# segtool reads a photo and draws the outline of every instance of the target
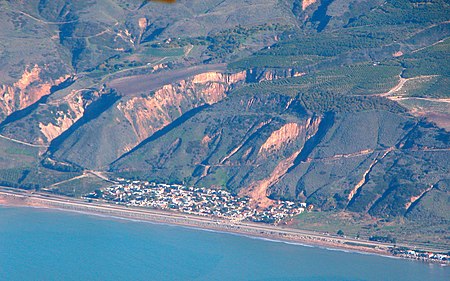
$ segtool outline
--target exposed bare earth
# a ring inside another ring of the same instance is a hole
[[[441,99],[421,98],[417,98],[413,97],[409,98],[397,97],[395,100],[401,104],[406,107],[410,106],[410,113],[417,117],[425,117],[431,122],[444,129],[450,133],[450,109],[449,99]],[[434,107],[429,108],[416,105],[412,107],[405,103],[410,100],[422,100],[431,102],[434,104],[438,104],[444,106],[448,108],[448,110],[443,110],[442,112],[436,111]]]
[[[271,186],[280,181],[294,164],[295,158],[301,153],[302,149],[296,151],[291,155],[278,163],[278,164],[268,177],[252,184],[240,192],[240,196],[250,196],[254,207],[265,208],[272,204],[272,200],[268,198],[268,191]],[[320,123],[322,119],[320,118],[310,118],[303,124],[289,123],[285,125],[278,130],[273,132],[271,135],[261,147],[259,154],[264,153],[266,151],[272,151],[280,149],[282,146],[287,145],[299,137],[303,136],[304,142],[316,134]]]
[[[316,0],[303,0],[302,3],[302,9],[303,11],[308,7],[316,2]]]
[[[269,177],[262,180],[256,182],[247,189],[244,189],[241,195],[248,195],[252,200],[254,207],[263,208],[269,207],[273,202],[268,197],[267,191],[270,186],[279,181],[281,177],[285,175],[289,168],[292,166],[295,159],[301,151],[297,151],[289,157],[281,161],[272,172]]]
[[[209,65],[203,65],[180,69],[169,71],[171,72],[161,72],[153,74],[131,76],[115,79],[107,83],[107,86],[116,89],[121,95],[136,95],[149,92],[171,83],[182,80],[195,75],[206,72],[214,72],[212,71],[222,72],[226,70],[226,64],[213,64]]]
[[[397,102],[405,106],[404,102],[410,100],[426,101],[436,103],[440,103],[445,106],[450,103],[450,98],[431,98],[413,97],[405,95],[406,91],[402,91],[406,84],[415,81],[419,81],[431,79],[437,76],[435,75],[428,75],[426,76],[420,76],[408,78],[404,78],[399,75],[399,83],[390,90],[388,92],[379,94],[378,95],[389,99]],[[415,116],[425,117],[430,121],[434,123],[438,126],[445,129],[445,130],[450,131],[450,104],[447,112],[436,112],[431,109],[419,107],[417,106],[410,108],[410,113]]]
[[[366,183],[368,179],[367,178],[368,175],[371,171],[374,166],[381,160],[385,158],[387,154],[393,150],[394,149],[393,147],[388,149],[387,149],[383,155],[379,158],[378,159],[378,154],[375,158],[371,163],[368,168],[364,173],[361,180],[356,184],[349,194],[348,197],[349,202],[350,202],[362,186]]]

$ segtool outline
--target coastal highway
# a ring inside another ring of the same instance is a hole
[[[19,205],[52,208],[98,215],[147,221],[168,224],[172,224],[204,229],[254,236],[272,239],[338,248],[344,248],[358,251],[373,252],[380,254],[388,254],[388,250],[393,246],[392,244],[382,243],[364,240],[359,240],[334,236],[321,234],[316,232],[269,225],[260,223],[244,222],[233,222],[222,218],[206,217],[175,212],[135,207],[129,207],[121,205],[115,205],[99,201],[88,202],[87,200],[72,198],[39,192],[24,191],[5,187],[0,187],[0,199],[2,198],[4,202]],[[397,246],[412,247],[408,245],[401,245],[397,244]]]

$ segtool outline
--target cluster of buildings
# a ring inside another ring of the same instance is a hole
[[[263,210],[257,210],[251,207],[249,198],[235,196],[224,190],[191,187],[175,184],[171,185],[144,181],[132,181],[123,179],[119,179],[119,183],[103,190],[91,193],[85,196],[87,198],[96,198],[131,206],[147,207],[166,210],[176,210],[184,213],[205,216],[209,216],[228,219],[234,221],[238,221],[247,220],[266,223],[277,224],[303,212],[308,209],[306,203],[296,203],[288,201],[277,201],[272,205]]]
[[[450,253],[444,254],[446,253],[436,253],[423,251],[419,251],[408,249],[395,248],[391,251],[393,255],[412,259],[427,261],[445,262],[448,263],[450,262]]]

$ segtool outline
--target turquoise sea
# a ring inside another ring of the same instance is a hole
[[[0,280],[198,280],[450,280],[450,268],[434,264],[355,253],[289,244],[234,235],[185,228],[181,227],[138,222],[42,209],[0,207]]]

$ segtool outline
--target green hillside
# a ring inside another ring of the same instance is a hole
[[[0,184],[19,188],[38,189],[75,196],[109,185],[106,181],[94,176],[90,171],[107,172],[112,176],[225,189],[256,200],[273,199],[304,201],[314,206],[314,212],[298,217],[291,224],[334,232],[346,226],[346,233],[366,235],[373,233],[383,236],[398,232],[406,242],[408,233],[421,244],[431,240],[448,248],[449,199],[450,115],[449,67],[450,5],[446,0],[317,0],[305,6],[302,0],[238,1],[234,0],[180,1],[172,5],[153,2],[118,0],[73,1],[69,0],[2,1],[0,5],[0,63]]]

